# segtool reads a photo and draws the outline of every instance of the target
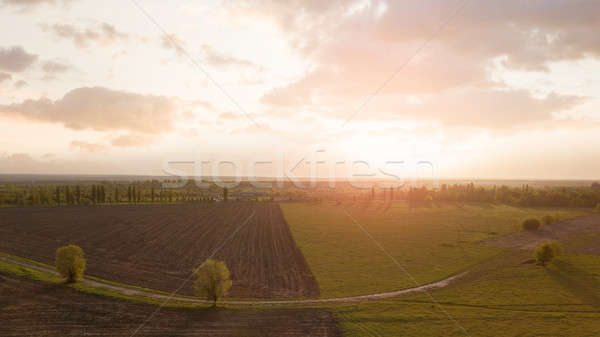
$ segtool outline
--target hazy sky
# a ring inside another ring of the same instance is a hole
[[[600,175],[600,101],[600,1],[318,1],[182,1],[0,0],[0,173],[158,174],[167,161],[232,161],[243,167],[240,174],[247,174],[250,161],[278,161],[283,155],[292,165],[303,158],[327,161],[403,162],[397,174],[410,175],[417,171],[417,162],[430,162],[439,177],[599,179]],[[253,173],[263,175],[278,174],[273,166],[260,164]]]

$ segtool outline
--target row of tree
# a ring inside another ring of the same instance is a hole
[[[410,207],[426,206],[436,202],[463,202],[494,203],[536,207],[595,207],[600,204],[600,188],[578,187],[540,187],[536,188],[526,185],[517,187],[501,186],[477,186],[472,183],[467,184],[443,185],[436,189],[424,187],[398,188],[371,188],[365,192],[358,193],[348,192],[341,194],[331,191],[323,194],[326,199],[340,201],[345,200],[360,201],[381,200],[385,201],[398,200],[407,201]]]
[[[112,203],[162,203],[185,202],[212,202],[218,194],[212,193],[208,196],[202,191],[174,190],[150,187],[146,189],[138,185],[93,184],[89,185],[40,185],[8,189],[0,187],[0,205],[27,206],[25,205],[42,206],[81,205],[90,205]]]

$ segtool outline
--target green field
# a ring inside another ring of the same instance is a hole
[[[402,202],[387,203],[377,202],[363,202],[337,205],[328,203],[317,204],[295,203],[281,204],[285,217],[291,228],[294,238],[302,251],[318,281],[322,297],[337,297],[390,291],[415,286],[415,282],[409,277],[408,272],[420,284],[432,282],[463,271],[503,253],[504,249],[480,245],[478,242],[521,229],[520,222],[527,217],[540,217],[545,214],[558,214],[564,219],[585,215],[588,211],[576,209],[529,208],[487,204],[446,204],[410,209]],[[353,221],[346,212],[367,230],[398,262],[402,268],[398,267]]]
[[[413,295],[392,300],[336,307],[336,312],[346,336],[463,336],[467,335],[474,336],[595,336],[600,329],[600,257],[564,255],[546,268],[527,262],[531,257],[531,252],[511,251],[500,255],[484,264],[473,269],[463,280],[446,288],[430,292],[435,302],[426,294]]]
[[[271,308],[300,307],[328,309],[333,312],[345,336],[595,336],[600,329],[600,256],[579,254],[597,246],[598,231],[576,233],[559,241],[567,252],[545,267],[536,265],[531,251],[493,247],[480,242],[520,230],[522,219],[550,214],[566,219],[589,214],[589,209],[569,209],[529,208],[487,204],[446,204],[410,209],[402,202],[387,203],[367,203],[330,204],[285,203],[281,205],[294,237],[317,279],[323,298],[376,293],[416,286],[408,273],[421,285],[465,271],[464,275],[447,287],[398,297],[392,299],[350,304],[294,304],[267,306]],[[128,295],[79,283],[68,286],[82,292],[145,305],[158,305],[157,299],[133,295]],[[11,274],[55,284],[62,283],[61,279],[41,272],[0,261],[0,274]],[[171,301],[166,306],[197,310],[207,305]],[[354,221],[360,224],[401,266],[396,265]],[[266,309],[261,305],[255,305],[256,310]],[[40,264],[22,259],[34,265]]]

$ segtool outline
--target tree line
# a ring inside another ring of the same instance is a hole
[[[87,184],[65,185],[43,185],[17,186],[0,186],[0,205],[21,206],[54,206],[77,205],[90,205],[124,203],[134,204],[139,203],[210,202],[215,201],[215,193],[206,194],[202,191],[198,191],[186,189],[169,189],[141,184]]]
[[[399,194],[406,196],[407,201],[412,204],[427,204],[435,201],[448,202],[475,202],[508,204],[512,205],[536,207],[596,207],[600,202],[600,191],[593,188],[577,187],[548,187],[534,188],[528,185],[524,185],[519,187],[499,186],[484,187],[475,185],[472,183],[460,185],[442,185],[440,189],[412,188]]]

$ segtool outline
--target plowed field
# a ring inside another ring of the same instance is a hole
[[[130,337],[137,328],[156,310],[156,306],[129,303],[76,291],[63,285],[47,284],[24,279],[9,275],[0,275],[0,336],[91,336]],[[325,337],[341,336],[335,319],[331,313],[324,309],[300,309],[238,310],[217,308],[213,309],[177,309],[164,307],[151,318],[135,335],[136,337],[157,336],[224,336],[298,337],[302,336]]]
[[[214,258],[226,261],[232,275],[233,285],[230,297],[247,298],[294,298],[319,296],[319,288],[302,254],[295,244],[278,204],[260,203],[217,203],[211,204],[112,206],[44,208],[0,208],[0,251],[40,261],[53,265],[55,251],[59,246],[71,243],[79,245],[84,249],[87,260],[87,274],[122,283],[131,284],[170,292],[179,288],[190,275],[191,271],[217,250]],[[193,295],[193,280],[189,280],[179,293]]]

